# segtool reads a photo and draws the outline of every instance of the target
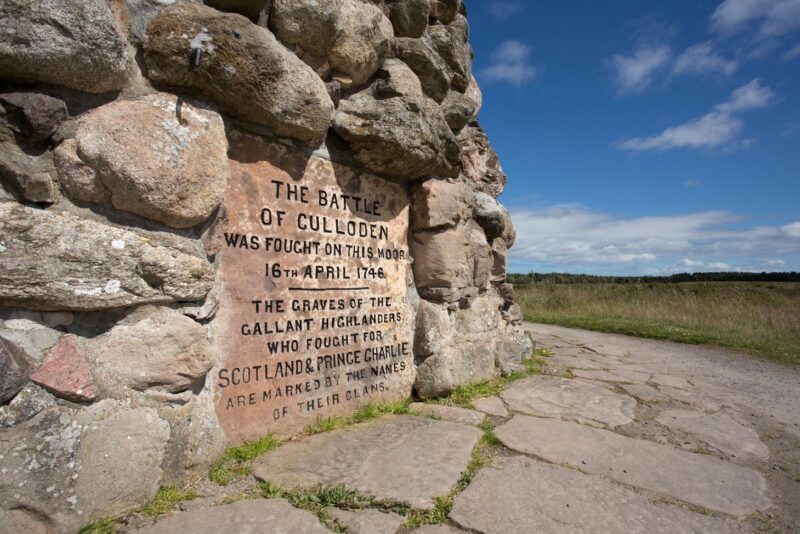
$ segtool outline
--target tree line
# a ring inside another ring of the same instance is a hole
[[[540,273],[530,272],[526,274],[518,273],[511,273],[507,276],[509,282],[516,285],[522,285],[538,283],[569,284],[645,284],[660,283],[664,284],[688,282],[800,282],[800,272],[711,272],[679,273],[667,276],[609,276],[582,274],[560,273]]]

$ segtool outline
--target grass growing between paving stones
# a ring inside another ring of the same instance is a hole
[[[279,447],[283,442],[270,434],[269,434],[256,441],[248,442],[239,446],[227,449],[222,456],[212,467],[210,473],[210,479],[215,483],[222,486],[226,486],[235,481],[243,477],[248,476],[251,472],[251,467],[244,463]]]
[[[567,284],[539,283],[515,286],[515,294],[527,321],[695,344],[711,344],[745,351],[754,355],[787,363],[800,364],[800,283],[728,282],[690,282],[666,284]]]
[[[117,524],[118,520],[115,518],[102,518],[89,525],[84,527],[78,531],[78,534],[116,534],[117,530]]]
[[[401,415],[406,414],[411,414],[412,410],[409,407],[412,401],[411,397],[405,399],[383,403],[369,403],[360,405],[354,413],[346,416],[318,417],[314,423],[306,427],[305,432],[310,435],[326,432],[342,427],[371,420],[389,414]]]
[[[141,510],[142,514],[148,517],[157,517],[167,512],[174,510],[181,501],[189,501],[197,498],[198,494],[191,489],[182,490],[174,486],[169,486],[160,490],[154,499],[151,503]]]
[[[469,409],[474,409],[473,402],[476,398],[498,396],[508,384],[526,377],[541,374],[547,362],[541,358],[542,353],[547,353],[546,349],[538,349],[534,348],[530,357],[522,360],[522,369],[505,376],[489,380],[463,385],[454,389],[449,396],[429,401],[430,403],[451,406],[456,406]]]

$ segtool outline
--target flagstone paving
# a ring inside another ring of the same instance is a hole
[[[150,525],[148,532],[250,532],[250,525],[260,525],[258,532],[323,532],[328,527],[355,533],[398,534],[617,532],[731,533],[760,531],[800,533],[800,410],[795,409],[800,390],[800,370],[716,348],[699,347],[549,326],[525,325],[539,346],[550,352],[544,374],[512,382],[498,396],[472,400],[475,410],[415,404],[415,415],[391,416],[292,441],[250,463],[255,474],[223,489],[208,482],[196,489],[202,497],[151,526],[152,520],[129,523],[129,529]],[[383,509],[343,510],[329,508],[317,517],[280,499],[248,501],[220,506],[224,502],[252,494],[257,481],[269,481],[285,489],[341,485],[384,500]],[[385,502],[400,502],[417,509],[406,518],[388,511]],[[485,413],[495,435],[478,445]],[[481,455],[485,461],[470,480],[462,475]],[[420,516],[441,524],[420,526]]]

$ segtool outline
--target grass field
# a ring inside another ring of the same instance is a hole
[[[515,286],[518,302],[523,308],[525,319],[529,321],[697,344],[710,344],[742,350],[757,356],[800,365],[800,283],[716,282],[657,284],[559,284],[544,282]]]

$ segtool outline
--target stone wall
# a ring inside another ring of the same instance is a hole
[[[71,532],[99,517],[123,513],[149,501],[161,486],[202,477],[228,444],[269,432],[292,434],[316,417],[351,411],[360,403],[409,396],[443,396],[459,385],[513,371],[530,349],[506,274],[507,254],[515,235],[507,211],[495,200],[507,183],[496,154],[476,119],[483,97],[472,75],[467,12],[461,0],[204,0],[6,0],[0,4],[0,500],[0,524]],[[264,356],[267,340],[310,342],[312,334],[287,336],[286,327],[309,328],[322,341],[319,309],[279,313],[250,308],[256,298],[265,306],[299,302],[322,306],[355,303],[388,324],[366,329],[349,323],[338,330],[363,357],[385,347],[381,369],[348,359],[338,371],[311,367],[319,353],[301,345]],[[264,375],[299,402],[253,402],[256,388],[229,394],[233,375],[262,358]],[[306,227],[269,225],[273,211],[331,223],[341,235],[300,238]],[[297,237],[294,243],[319,243],[299,256],[256,248],[283,236]],[[302,384],[268,376],[295,361],[302,370]],[[244,323],[285,333],[244,340]],[[313,199],[280,197],[279,184],[307,192]],[[349,203],[331,213],[330,194]],[[327,291],[341,299],[297,296]],[[320,250],[349,250],[326,257]]]

